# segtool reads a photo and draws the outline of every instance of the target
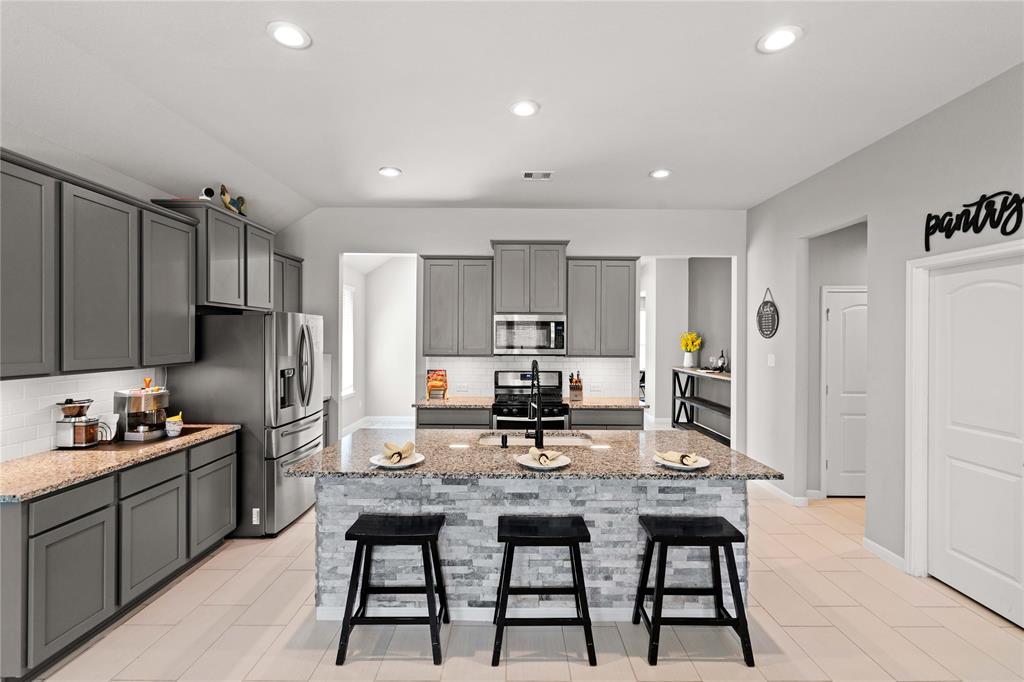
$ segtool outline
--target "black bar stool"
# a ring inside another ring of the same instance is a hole
[[[517,515],[513,516],[500,516],[498,520],[498,541],[505,543],[504,555],[494,615],[496,630],[491,666],[499,665],[504,630],[505,626],[581,625],[584,630],[590,666],[596,666],[596,656],[590,616],[587,601],[579,545],[592,539],[582,516],[547,516]],[[567,547],[570,551],[572,586],[511,586],[511,575],[516,547],[542,547],[547,546]],[[506,618],[508,598],[510,594],[555,595],[574,595],[577,614],[576,618]]]
[[[745,664],[751,667],[755,666],[732,543],[745,541],[744,535],[723,517],[657,516],[641,515],[639,520],[647,535],[632,621],[636,625],[642,618],[650,636],[649,642],[648,663],[653,666],[657,664],[660,628],[665,625],[732,626],[740,637]],[[665,587],[665,578],[668,547],[708,547],[710,551],[712,587]],[[662,617],[663,599],[665,595],[709,595],[714,597],[716,615],[712,617]],[[725,610],[719,559],[719,548],[724,549],[735,612],[733,617]],[[660,543],[655,587],[647,587],[654,548],[656,543]],[[645,597],[653,594],[653,612],[649,617],[644,607]]]
[[[440,602],[440,622],[450,623],[447,599],[438,550],[438,535],[445,522],[445,515],[413,515],[361,514],[345,535],[345,540],[357,542],[336,661],[337,666],[344,664],[352,626],[362,624],[429,624],[434,665],[441,665],[440,630],[438,609],[435,603],[435,590]],[[373,548],[379,546],[394,546],[399,545],[417,545],[421,546],[425,585],[377,586],[370,584]],[[368,597],[372,594],[424,594],[427,599],[427,616],[366,616]],[[358,608],[354,610],[358,590]]]

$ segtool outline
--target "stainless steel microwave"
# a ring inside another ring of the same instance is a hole
[[[565,333],[566,317],[562,315],[528,314],[502,314],[494,316],[494,355],[566,355],[566,337]]]

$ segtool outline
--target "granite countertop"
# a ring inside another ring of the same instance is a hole
[[[238,424],[187,424],[181,436],[148,442],[119,441],[115,443],[101,443],[91,448],[51,450],[0,463],[0,503],[20,502],[44,495],[194,446],[213,440],[239,430]]]
[[[645,403],[641,403],[637,397],[616,397],[594,396],[585,396],[582,401],[566,401],[571,409],[646,409],[651,406]]]
[[[451,395],[446,399],[419,400],[411,406],[417,408],[434,409],[490,409],[494,401],[494,396]],[[565,400],[571,409],[637,409],[648,408],[649,405],[640,403],[638,398],[595,396],[586,397],[581,401],[569,401],[566,395]]]
[[[594,445],[607,445],[607,448],[593,449],[589,446],[549,446],[572,458],[572,463],[563,469],[540,472],[527,469],[514,462],[513,457],[528,451],[528,446],[512,446],[505,450],[497,446],[478,445],[480,436],[499,432],[469,430],[359,429],[322,452],[287,470],[285,475],[324,478],[366,477],[503,478],[630,479],[721,479],[754,480],[783,479],[781,473],[695,431],[674,430],[626,431],[550,432],[549,437],[584,434],[590,436]],[[416,441],[416,450],[427,457],[422,464],[403,470],[379,469],[369,464],[369,458],[379,453],[385,440],[400,444],[408,440]],[[666,468],[653,463],[654,452],[670,450],[693,453],[709,458],[711,466],[703,470],[686,472]],[[469,445],[464,448],[451,448],[453,444]],[[521,431],[505,433],[521,435]]]
[[[421,399],[411,405],[415,408],[428,408],[469,409],[490,409],[494,401],[494,396],[449,395],[446,399],[435,398],[430,400]]]

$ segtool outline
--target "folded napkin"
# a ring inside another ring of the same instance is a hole
[[[698,464],[701,459],[694,453],[685,454],[674,451],[669,451],[667,452],[656,452],[657,457],[665,461],[675,463],[682,464],[686,466],[694,466]]]
[[[397,464],[403,460],[411,457],[414,453],[415,447],[413,441],[407,441],[404,445],[400,446],[390,442],[384,442],[383,455],[393,464]]]
[[[545,466],[550,465],[552,461],[560,457],[562,453],[560,452],[545,450],[540,450],[535,447],[531,446],[529,453],[532,459]]]

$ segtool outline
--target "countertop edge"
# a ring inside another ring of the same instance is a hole
[[[722,480],[739,481],[784,480],[784,474],[772,475],[755,474],[745,475],[705,475],[678,471],[662,474],[617,475],[577,474],[550,472],[533,473],[525,471],[520,475],[476,473],[468,474],[428,472],[419,474],[413,469],[401,471],[370,470],[358,472],[319,472],[309,473],[286,470],[284,476],[290,477],[322,479],[361,478],[407,478],[440,479],[507,479],[511,480],[530,479],[610,480],[651,481],[691,480]]]

